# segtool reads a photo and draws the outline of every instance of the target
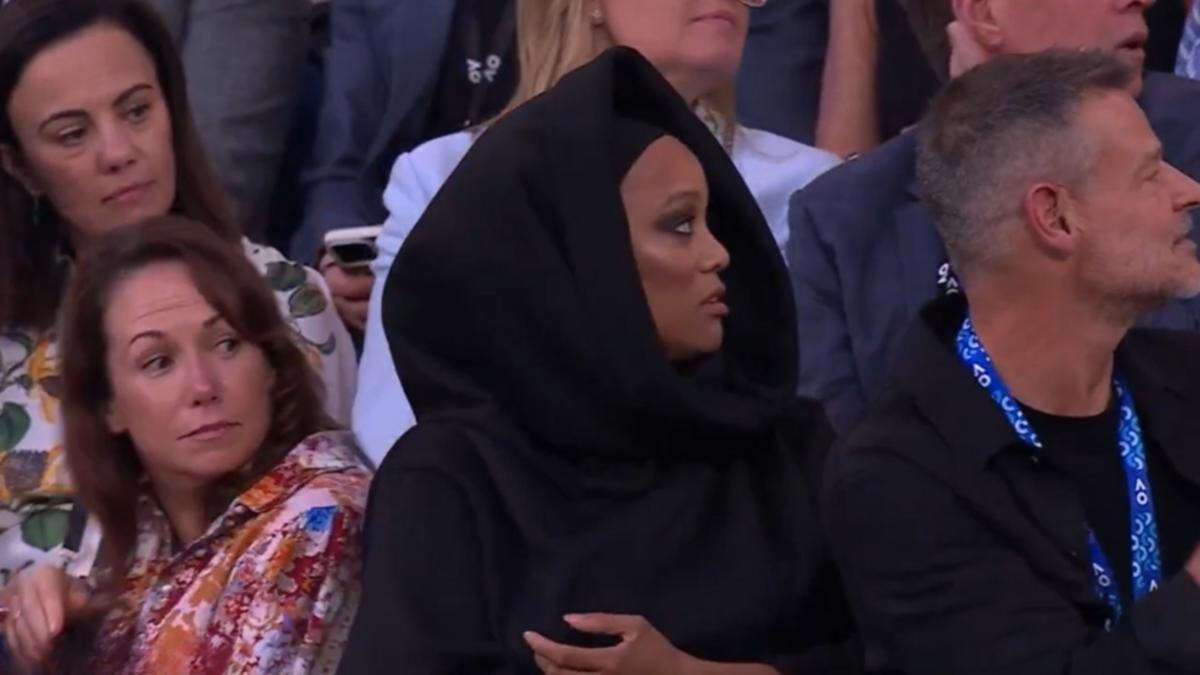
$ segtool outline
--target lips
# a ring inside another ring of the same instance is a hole
[[[136,199],[142,194],[152,185],[153,181],[148,181],[137,183],[124,186],[101,199],[103,203],[121,202]]]
[[[736,25],[736,17],[730,12],[722,10],[717,11],[709,12],[698,16],[693,19],[693,23],[698,23],[708,21],[722,21],[726,22],[731,26]]]
[[[1149,35],[1143,31],[1139,31],[1116,45],[1117,51],[1134,51],[1144,53],[1144,49]]]
[[[729,308],[725,301],[725,289],[723,286],[708,295],[701,304],[703,308],[710,311],[719,316],[725,316],[729,314]]]
[[[198,439],[202,440],[218,438],[230,429],[240,425],[235,422],[222,420],[217,422],[206,424],[196,428],[179,437],[178,440],[193,439]]]

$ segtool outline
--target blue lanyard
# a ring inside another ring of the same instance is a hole
[[[1144,442],[1130,391],[1121,378],[1116,375],[1114,382],[1119,408],[1118,442],[1128,490],[1132,549],[1131,561],[1134,601],[1159,588],[1162,576],[1156,516],[1147,467]],[[1043,445],[1018,404],[1002,381],[968,317],[964,321],[956,339],[957,353],[976,380],[1000,407],[1020,439],[1031,447],[1041,449]],[[1095,591],[1112,609],[1112,615],[1106,626],[1109,630],[1123,613],[1115,575],[1093,531],[1088,529],[1088,544]]]

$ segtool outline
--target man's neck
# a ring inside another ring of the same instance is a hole
[[[971,296],[970,313],[976,332],[1012,396],[1024,405],[1049,414],[1064,416],[1087,416],[1103,413],[1111,401],[1114,351],[1133,323],[1133,311],[1105,311],[1076,302],[1065,302],[1054,293],[1043,288],[1035,294],[998,293],[993,296],[982,293]]]

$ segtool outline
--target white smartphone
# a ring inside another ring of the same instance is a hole
[[[382,225],[333,229],[327,232],[324,238],[325,247],[334,261],[339,267],[349,270],[365,268],[375,259],[377,252],[375,241],[382,229]]]

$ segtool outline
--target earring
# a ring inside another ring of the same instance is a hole
[[[600,8],[597,6],[592,9],[590,13],[591,22],[593,26],[599,26],[603,24],[603,15]]]

